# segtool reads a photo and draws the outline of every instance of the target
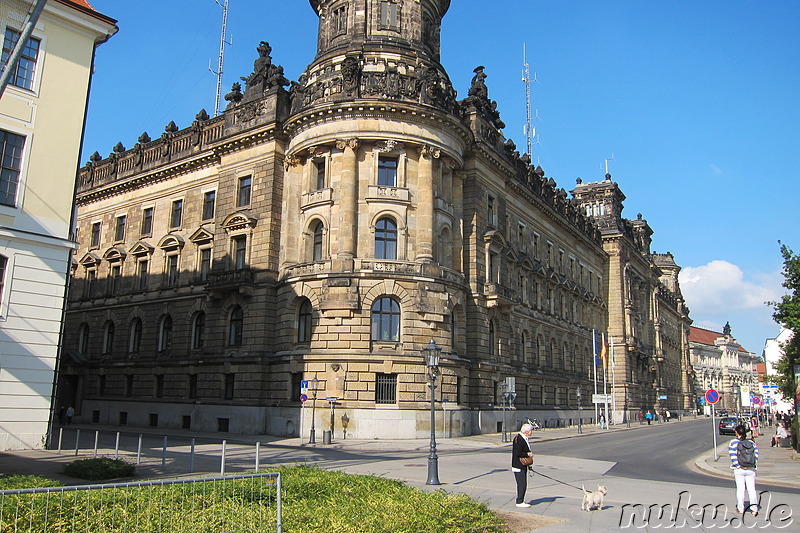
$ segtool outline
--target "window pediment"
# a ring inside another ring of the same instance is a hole
[[[109,262],[120,261],[124,260],[127,254],[127,253],[122,247],[115,246],[108,249],[103,255],[103,259]]]
[[[498,230],[492,230],[484,233],[484,241],[486,245],[490,247],[498,250],[502,250],[505,248],[506,244],[505,240],[502,235]]]
[[[100,257],[93,253],[89,252],[83,256],[79,262],[82,265],[86,267],[91,267],[99,265],[101,261]]]
[[[169,234],[161,239],[159,243],[158,242],[158,247],[165,250],[170,250],[179,249],[183,247],[185,242],[181,236],[173,234]]]
[[[229,232],[245,230],[246,229],[255,227],[257,220],[242,213],[234,213],[225,219],[222,225],[225,230]]]
[[[151,245],[143,241],[138,241],[130,250],[130,254],[136,256],[140,256],[152,254],[155,248]]]
[[[213,241],[214,237],[213,233],[206,229],[201,227],[192,234],[189,239],[192,242],[196,244],[205,244],[211,241]]]

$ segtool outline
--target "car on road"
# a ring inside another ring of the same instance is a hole
[[[722,435],[734,435],[735,433],[734,429],[737,425],[744,424],[746,421],[737,417],[724,417],[720,419],[718,426],[719,434]]]
[[[727,409],[721,409],[717,411],[717,416],[722,417],[727,417],[728,415],[729,414]]]

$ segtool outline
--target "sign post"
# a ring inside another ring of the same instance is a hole
[[[713,439],[714,457],[716,462],[719,459],[717,451],[717,431],[715,419],[715,404],[719,401],[720,397],[719,392],[714,389],[708,389],[705,394],[705,400],[711,405],[712,421],[712,431]]]

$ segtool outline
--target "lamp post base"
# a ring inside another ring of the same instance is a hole
[[[433,452],[428,458],[428,477],[425,485],[441,485],[438,476],[438,457]]]

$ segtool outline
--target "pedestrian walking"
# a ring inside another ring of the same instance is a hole
[[[734,429],[736,437],[730,441],[728,448],[731,464],[730,468],[733,469],[736,488],[737,505],[736,512],[741,513],[748,511],[755,517],[758,513],[758,497],[755,484],[756,480],[756,467],[759,455],[758,448],[754,441],[746,438],[747,430],[746,426],[739,424]],[[746,490],[748,506],[744,506]]]
[[[75,412],[74,408],[71,406],[67,408],[66,413],[67,423],[69,426],[72,422],[73,417]]]
[[[526,423],[521,426],[519,433],[514,438],[512,442],[512,456],[511,467],[515,478],[517,490],[516,503],[516,507],[523,508],[532,506],[525,501],[525,495],[527,488],[527,474],[533,462],[533,456],[529,441],[533,431],[532,425]]]
[[[653,415],[651,411],[649,410],[648,410],[645,416],[648,425],[652,425],[651,424],[653,418]]]
[[[58,409],[57,415],[58,419],[58,424],[63,427],[65,420],[65,409],[63,405]]]

